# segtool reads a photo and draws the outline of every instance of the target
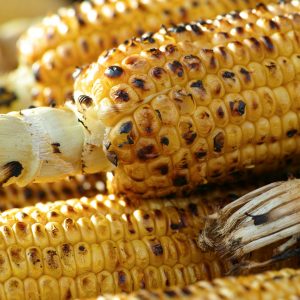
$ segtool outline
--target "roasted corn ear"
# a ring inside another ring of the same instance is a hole
[[[16,182],[22,186],[32,181],[48,181],[83,172],[87,173],[114,170],[113,185],[116,191],[132,196],[149,197],[189,193],[204,184],[228,179],[253,170],[257,172],[278,168],[282,164],[298,158],[300,149],[298,111],[300,59],[299,49],[300,1],[287,2],[278,4],[258,5],[255,9],[232,13],[211,21],[181,25],[132,40],[102,55],[97,62],[81,72],[75,83],[75,103],[61,109],[39,108],[0,116],[0,146],[2,150],[0,158],[0,181],[5,184]],[[17,134],[11,135],[12,129]]]
[[[35,83],[32,88],[32,94],[34,99],[47,105],[61,104],[65,99],[72,98],[73,86],[72,74],[76,67],[95,61],[102,51],[116,46],[125,40],[133,36],[140,36],[143,32],[157,31],[162,24],[169,26],[181,22],[188,22],[201,18],[212,18],[218,15],[234,10],[238,10],[253,7],[259,1],[255,0],[221,0],[217,1],[211,0],[202,1],[198,0],[176,0],[171,2],[167,0],[134,1],[128,0],[115,1],[115,0],[102,1],[92,0],[66,8],[62,8],[55,14],[48,16],[39,24],[30,28],[19,41],[20,64],[29,66],[29,76],[33,76]],[[266,3],[275,1],[267,0],[262,0]]]
[[[246,300],[265,300],[278,299],[295,300],[300,297],[300,271],[291,269],[283,269],[276,272],[268,272],[261,274],[244,277],[230,277],[221,279],[217,279],[212,282],[201,281],[189,286],[181,288],[177,287],[170,289],[151,291],[142,291],[133,293],[129,295],[124,294],[111,296],[102,296],[97,298],[97,300],[152,300],[156,299],[165,300],[173,299],[202,300],[212,299],[217,300],[233,299]]]
[[[212,213],[212,204],[206,207],[199,198],[168,200],[164,201],[156,200],[142,202],[138,205],[122,198],[117,198],[113,195],[105,196],[99,195],[93,199],[84,198],[37,205],[20,209],[11,209],[0,214],[0,294],[3,299],[69,299],[91,297],[104,293],[129,292],[145,288],[149,289],[164,288],[175,285],[184,286],[202,279],[211,279],[226,273],[230,265],[218,260],[213,254],[200,251],[196,244],[197,235],[203,223],[205,214]]]
[[[232,259],[240,260],[244,257],[244,262],[236,267],[251,269],[263,266],[269,266],[273,264],[277,261],[286,259],[294,256],[298,257],[299,263],[300,243],[300,179],[295,179],[284,182],[277,182],[264,186],[245,195],[236,201],[229,204],[219,211],[209,217],[199,239],[199,245],[201,249],[215,251],[225,257]],[[277,244],[273,249],[273,253],[270,259],[263,261],[254,261],[252,257],[248,259],[247,255],[252,252],[268,247]]]
[[[45,203],[58,200],[65,200],[73,198],[88,197],[93,197],[100,193],[106,192],[105,177],[101,174],[96,174],[94,175],[82,175],[52,183],[46,183],[30,184],[23,188],[21,188],[15,185],[11,185],[7,187],[0,187],[0,210],[2,211],[13,208],[20,208],[34,205],[39,202]],[[234,191],[234,197],[240,196],[251,189],[252,185],[240,189],[232,190],[232,194]]]

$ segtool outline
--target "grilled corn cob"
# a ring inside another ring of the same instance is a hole
[[[300,250],[299,244],[300,240],[300,179],[296,179],[286,182],[276,182],[253,191],[234,202],[226,206],[220,211],[209,217],[205,230],[201,234],[199,240],[199,246],[204,250],[214,250],[226,257],[237,259],[246,258],[248,253],[259,250],[264,247],[270,247],[271,244],[277,243],[277,247],[273,248],[273,254],[270,260],[258,262],[253,261],[252,259],[244,262],[242,267],[250,269],[255,267],[266,266],[274,263],[274,261],[282,260],[292,256],[299,256]],[[298,248],[294,248],[297,244]]]
[[[162,196],[177,193],[187,193],[204,184],[229,178],[233,174],[253,169],[257,172],[277,167],[282,163],[298,157],[299,151],[298,92],[299,86],[299,19],[300,5],[298,0],[269,6],[260,5],[255,9],[227,15],[211,21],[181,25],[168,30],[164,29],[157,34],[144,36],[140,39],[134,39],[103,55],[78,77],[75,86],[75,105],[69,104],[70,108],[57,109],[51,108],[39,108],[0,116],[0,146],[2,150],[0,157],[0,180],[5,184],[16,182],[21,185],[34,181],[49,181],[82,172],[89,173],[115,169],[114,185],[119,192],[145,197]],[[13,137],[10,130],[16,133]]]
[[[34,76],[36,84],[33,88],[32,92],[34,99],[42,102],[47,105],[55,105],[72,96],[73,86],[72,74],[76,67],[95,61],[103,50],[116,46],[121,42],[133,36],[140,35],[144,32],[158,30],[161,24],[168,25],[181,22],[187,22],[201,18],[211,18],[223,13],[254,6],[257,0],[221,0],[217,1],[209,0],[204,1],[196,0],[159,0],[141,1],[126,0],[118,1],[113,0],[103,1],[93,0],[74,5],[73,7],[60,9],[58,13],[45,18],[40,24],[31,28],[19,41],[20,63],[30,67],[28,76]],[[273,0],[262,0],[267,3]]]
[[[222,279],[217,279],[212,282],[208,282],[202,281],[184,288],[175,287],[171,289],[159,290],[153,292],[145,291],[136,292],[129,295],[123,294],[112,296],[102,296],[97,298],[97,300],[149,300],[159,299],[162,300],[172,299],[203,300],[211,299],[218,300],[232,299],[247,300],[269,300],[274,299],[297,300],[300,296],[300,270],[286,269],[275,272],[267,272],[262,274],[243,277],[230,277]]]
[[[34,205],[39,202],[44,202],[42,203],[58,200],[65,200],[73,198],[88,197],[93,197],[105,191],[105,179],[103,175],[97,174],[95,175],[87,175],[85,176],[81,175],[68,179],[53,183],[49,183],[31,184],[23,188],[21,188],[15,185],[0,188],[0,210],[3,211],[12,208],[19,208],[27,206]],[[236,191],[235,195],[241,196],[246,191],[250,191],[250,186],[244,189]]]
[[[202,226],[205,214],[212,212],[213,203],[205,207],[200,199],[181,199],[165,201],[153,200],[134,205],[125,199],[99,195],[91,199],[84,198],[38,205],[31,207],[9,210],[0,214],[0,239],[1,243],[0,258],[0,291],[1,299],[71,299],[81,297],[94,297],[101,293],[129,292],[143,288],[152,289],[176,285],[183,286],[204,279],[209,279],[224,274],[228,269],[229,265],[217,260],[213,254],[202,252],[196,245],[197,232]]]

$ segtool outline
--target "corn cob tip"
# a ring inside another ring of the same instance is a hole
[[[264,186],[245,195],[234,202],[226,206],[219,212],[214,214],[209,217],[204,229],[201,233],[198,242],[199,247],[204,250],[214,250],[222,256],[228,259],[233,259],[241,262],[231,272],[241,271],[241,269],[253,269],[269,265],[281,260],[285,260],[299,255],[300,249],[299,241],[300,233],[300,226],[299,222],[300,216],[300,179],[294,179],[286,182],[277,182]],[[271,258],[265,261],[257,262],[251,260],[247,260],[247,254],[269,246],[273,244],[276,244]]]

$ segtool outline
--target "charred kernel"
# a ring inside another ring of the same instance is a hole
[[[193,32],[197,35],[201,35],[203,33],[199,26],[195,24],[191,24],[190,26]]]
[[[298,130],[296,129],[292,129],[288,131],[286,135],[288,136],[286,137],[292,137],[297,134]]]
[[[147,145],[137,151],[137,155],[139,159],[144,160],[152,159],[158,157],[159,155],[156,150],[155,146],[153,145]]]
[[[229,106],[230,104],[230,109],[232,113],[232,115],[240,115],[240,116],[244,114],[245,112],[246,103],[241,100],[237,100],[239,101],[230,101]]]
[[[184,75],[184,70],[182,64],[178,61],[173,61],[173,62],[168,64],[169,69],[179,77],[183,77]]]
[[[118,166],[118,157],[116,153],[112,151],[108,151],[106,155],[107,155],[107,158],[114,166]]]
[[[217,116],[222,119],[223,117],[224,119],[225,113],[223,109],[222,106],[219,106],[218,110],[217,108]]]
[[[174,186],[181,187],[179,186],[183,186],[189,183],[188,182],[188,181],[185,175],[177,175],[173,178],[172,182],[173,181]]]
[[[167,73],[163,68],[159,67],[154,67],[156,68],[153,68],[151,72],[153,76],[154,77],[158,79],[161,79],[163,75],[167,74]]]
[[[165,290],[164,293],[167,297],[174,298],[172,297],[177,297],[177,293],[175,291],[171,290]]]
[[[129,133],[132,129],[133,125],[131,121],[129,121],[121,125],[120,129],[119,130],[120,134],[125,134]]]
[[[269,52],[273,52],[275,50],[274,45],[271,39],[267,36],[264,36],[261,38],[263,43],[265,47]]]
[[[164,253],[162,245],[159,243],[155,243],[151,245],[152,252],[153,252],[155,256],[159,256],[163,255],[163,251]]]
[[[195,88],[204,89],[203,82],[201,80],[197,80],[197,81],[192,82],[190,86],[190,87]]]
[[[144,89],[145,87],[145,81],[142,79],[138,78],[134,78],[132,81],[133,86],[137,88]]]
[[[78,100],[81,105],[83,104],[87,107],[91,106],[93,103],[93,99],[90,97],[86,95],[80,95],[78,98]]]
[[[3,166],[0,168],[2,169],[0,173],[1,175],[0,179],[0,183],[3,184],[7,182],[10,178],[15,177],[19,177],[23,170],[23,167],[21,163],[17,161],[12,161],[7,163]]]
[[[59,146],[60,148],[60,143],[53,143],[51,144],[53,151],[53,153],[57,154],[61,153],[60,149]]]
[[[226,79],[233,79],[235,77],[235,73],[229,71],[225,71],[224,73],[223,71],[222,77]]]
[[[111,66],[109,67],[105,70],[104,75],[110,78],[116,78],[120,77],[123,73],[124,72],[122,68],[118,66]]]
[[[161,144],[165,145],[169,145],[169,139],[166,137],[161,137],[160,142]]]
[[[112,95],[115,101],[120,102],[128,102],[130,99],[130,97],[127,91],[123,89],[118,89],[120,90],[116,90]]]
[[[225,142],[225,138],[223,132],[219,132],[214,138],[214,151],[219,153],[220,152],[221,152],[224,146]]]
[[[174,53],[178,52],[178,50],[176,46],[171,44],[170,44],[166,46],[165,49],[166,53],[170,55],[174,54]]]
[[[240,71],[241,75],[242,74],[245,81],[246,82],[250,82],[251,80],[251,76],[249,71],[244,68],[241,68]]]
[[[161,175],[167,175],[169,171],[169,167],[166,163],[166,165],[162,165],[157,167],[157,169],[159,169]]]

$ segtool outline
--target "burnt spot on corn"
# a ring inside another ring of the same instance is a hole
[[[173,290],[165,290],[164,293],[168,298],[173,298],[178,296],[176,292]]]
[[[280,28],[279,24],[271,19],[270,21],[269,19],[269,24],[270,28],[276,30],[280,30]]]
[[[198,209],[197,205],[194,203],[189,203],[188,208],[189,211],[192,215],[197,217],[198,215],[199,217]]]
[[[12,161],[5,164],[5,165],[1,167],[0,172],[0,182],[1,184],[5,184],[10,178],[20,176],[23,170],[23,167],[21,163],[17,161]]]
[[[290,137],[288,138],[292,137],[298,133],[298,130],[296,129],[292,129],[288,131],[287,131],[286,135],[288,136],[286,137]]]
[[[243,76],[245,82],[247,83],[251,82],[251,75],[249,71],[242,67],[240,70],[240,72]]]
[[[180,289],[182,290],[181,291],[184,295],[189,296],[193,294],[191,290],[190,291],[189,287],[184,287]]]
[[[178,48],[174,45],[172,44],[170,44],[165,47],[165,51],[167,55],[171,55],[175,53],[176,52],[178,52]]]
[[[184,132],[182,133],[182,137],[185,141],[187,145],[191,145],[193,143],[197,136],[197,133],[192,130],[192,124],[188,123],[185,123],[185,128],[183,130]]]
[[[173,178],[172,182],[173,181],[174,186],[178,187],[186,185],[188,182],[188,181],[185,175],[177,175]]]
[[[240,100],[236,101],[230,101],[230,103],[229,104],[232,115],[236,116],[240,116],[244,115],[245,111],[246,103],[244,101]]]
[[[192,32],[196,34],[196,35],[200,35],[204,33],[203,32],[197,24],[191,24],[190,26],[192,30]]]
[[[120,286],[121,284],[121,286],[125,284],[126,282],[126,273],[123,271],[119,271],[118,274],[118,282]]]
[[[117,154],[113,151],[108,151],[106,155],[108,160],[115,166],[118,166],[118,158]]]
[[[272,52],[275,50],[274,45],[271,39],[267,36],[263,36],[261,39],[267,51]]]
[[[200,90],[205,90],[203,84],[204,83],[200,80],[198,80],[193,82],[192,82],[190,86],[190,87],[195,88],[202,89]]]
[[[164,145],[168,146],[169,144],[169,139],[166,137],[161,137],[160,142],[163,146]]]
[[[33,248],[29,249],[29,250],[27,254],[29,261],[34,265],[35,265],[41,262],[40,258],[39,257],[39,253],[37,249],[36,248]]]
[[[81,106],[82,105],[86,105],[84,106],[89,107],[93,104],[93,100],[90,96],[84,95],[80,95],[78,98],[78,100]]]
[[[87,250],[85,246],[84,245],[80,245],[78,248],[78,250],[79,250],[81,254],[86,254],[87,252]]]
[[[151,144],[149,145],[147,145],[139,149],[138,148],[137,155],[140,160],[146,160],[155,158],[159,156],[159,155],[155,146]]]
[[[255,224],[256,226],[264,224],[268,222],[269,221],[269,217],[267,213],[266,214],[256,215],[252,215],[248,213],[246,213],[246,216],[251,217],[254,222],[254,226]]]
[[[167,164],[163,164],[161,165],[156,168],[160,173],[162,175],[167,175],[169,171],[169,166]]]
[[[159,79],[160,79],[164,76],[162,75],[166,75],[168,73],[165,71],[166,70],[160,67],[156,67],[152,69],[151,74],[154,78]]]
[[[122,76],[123,72],[124,72],[122,68],[118,66],[111,66],[109,67],[105,70],[104,75],[108,77],[109,78],[118,78]]]
[[[17,100],[17,95],[13,92],[8,90],[4,87],[0,87],[0,107],[9,107],[13,102]]]
[[[201,60],[196,56],[192,55],[188,55],[183,58],[183,62],[188,69],[192,71],[198,71],[200,69],[201,65]]]
[[[174,27],[173,27],[169,29],[169,32],[180,33],[184,32],[186,31],[186,27],[183,25],[179,25]]]
[[[60,143],[53,143],[51,144],[52,148],[52,152],[56,154],[60,154],[61,152],[59,146],[60,148]]]
[[[121,125],[119,130],[120,134],[127,134],[132,130],[133,124],[131,121],[127,121],[129,122],[124,123]]]
[[[145,87],[145,81],[143,79],[137,78],[133,78],[132,82],[133,86],[142,90],[148,90]]]
[[[222,73],[222,77],[225,79],[230,79],[234,80],[235,78],[235,73],[229,71],[225,71]]]
[[[219,132],[214,138],[213,140],[214,150],[214,151],[219,153],[220,152],[221,152],[224,146],[225,142],[225,137],[223,132]]]
[[[164,251],[163,252],[163,248],[161,244],[158,240],[152,240],[153,243],[151,245],[151,249],[154,255],[157,256],[162,256]]]
[[[32,65],[32,70],[35,81],[40,82],[42,81],[41,74],[41,66],[38,64],[36,63]]]
[[[225,114],[224,110],[223,110],[222,106],[219,106],[217,110],[217,116],[222,119],[224,118]]]
[[[168,68],[175,74],[179,77],[183,77],[184,75],[184,70],[182,64],[178,61],[177,60],[173,61],[174,62],[168,64]]]
[[[150,53],[150,56],[155,58],[159,58],[158,59],[162,57],[163,56],[163,52],[156,48],[152,48],[150,49],[146,52]]]
[[[115,101],[120,103],[127,102],[130,100],[130,97],[127,91],[123,89],[119,89],[114,92],[112,96]]]
[[[59,267],[59,265],[57,261],[58,256],[56,251],[54,250],[49,250],[47,251],[46,262],[47,264],[50,269],[58,269]]]
[[[207,155],[207,151],[206,151],[202,149],[200,150],[199,150],[194,153],[196,158],[198,159],[202,159],[203,158]]]
[[[142,35],[141,40],[141,41],[145,43],[146,42],[151,44],[155,43],[155,39],[153,37],[154,33],[150,32],[148,33],[146,33]]]

